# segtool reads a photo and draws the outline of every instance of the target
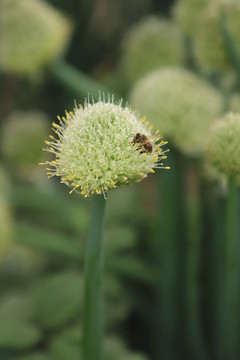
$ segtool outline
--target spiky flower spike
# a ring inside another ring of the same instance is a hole
[[[228,113],[216,123],[213,129],[211,140],[208,147],[208,153],[209,159],[214,166],[222,173],[230,177],[238,176],[240,172],[240,114]]]
[[[71,193],[75,190],[80,191],[82,195],[86,197],[92,194],[104,194],[110,189],[115,188],[124,184],[128,185],[140,181],[146,177],[150,172],[154,172],[154,168],[166,168],[160,161],[166,158],[165,153],[169,150],[162,151],[161,146],[165,145],[166,141],[161,141],[157,134],[153,135],[151,131],[152,127],[144,119],[140,119],[132,110],[127,107],[122,107],[122,103],[114,104],[113,99],[109,97],[107,102],[100,100],[96,103],[91,104],[87,100],[83,107],[76,107],[73,112],[67,113],[62,119],[58,116],[59,124],[53,123],[53,129],[59,139],[56,139],[50,135],[51,141],[45,141],[50,147],[46,150],[56,154],[56,159],[50,162],[45,162],[52,167],[47,167],[49,177],[56,175],[61,177],[61,182],[66,184],[72,188]],[[145,141],[135,137],[138,133],[147,137]],[[152,143],[152,147],[148,148],[148,142]]]

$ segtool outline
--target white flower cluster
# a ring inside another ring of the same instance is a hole
[[[69,41],[72,27],[69,20],[64,17],[59,13],[55,9],[45,2],[40,0],[0,0],[0,12],[1,16],[0,27],[1,38],[0,45],[0,67],[8,72],[24,75],[31,75],[36,73],[52,61],[63,53]]]
[[[81,194],[86,197],[92,194],[105,194],[109,189],[117,187],[124,184],[128,185],[143,180],[155,168],[163,167],[161,160],[166,158],[164,151],[161,150],[161,146],[167,143],[163,141],[157,144],[161,137],[152,136],[151,129],[148,122],[144,122],[144,119],[139,119],[135,113],[127,107],[123,108],[121,104],[114,104],[112,99],[109,98],[107,102],[101,101],[92,104],[87,101],[83,107],[75,107],[74,112],[66,113],[66,117],[59,118],[60,124],[53,123],[53,129],[59,138],[57,139],[50,135],[51,141],[46,142],[49,147],[47,150],[55,154],[56,159],[50,162],[45,163],[52,168],[47,168],[49,177],[55,175],[61,177],[61,182],[73,188],[70,192],[80,190]],[[134,143],[137,134],[144,135],[145,142],[141,138]],[[144,145],[152,148],[147,151]]]
[[[123,48],[123,53],[122,64],[125,75],[132,83],[150,71],[163,66],[175,66],[183,64],[184,58],[184,54],[183,37],[179,28],[174,22],[155,16],[149,16],[138,23],[130,29],[126,35]]]
[[[213,129],[211,139],[208,146],[208,154],[210,162],[214,165],[219,172],[228,176],[239,176],[240,174],[240,114],[228,113],[220,119],[215,123]]]
[[[131,93],[130,100],[135,109],[141,112],[149,115],[154,126],[161,128],[162,135],[167,137],[174,145],[178,147],[184,152],[188,154],[197,155],[203,151],[208,139],[210,130],[211,122],[222,113],[222,99],[220,93],[213,87],[200,77],[189,71],[179,68],[161,68],[151,72],[137,82]]]

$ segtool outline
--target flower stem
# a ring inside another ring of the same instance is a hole
[[[233,64],[234,65],[238,81],[239,85],[240,83],[240,55],[238,51],[237,47],[231,32],[229,28],[228,23],[224,15],[222,15],[220,23],[221,28],[224,41],[227,48]]]
[[[81,95],[85,97],[89,94],[96,100],[98,100],[100,92],[103,93],[108,94],[108,89],[104,89],[104,87],[96,81],[87,75],[83,73],[79,70],[68,64],[62,60],[61,61],[55,62],[49,69],[50,72],[59,82],[64,84],[68,89],[76,95]]]
[[[221,354],[220,359],[224,359],[228,358],[234,360],[238,358],[237,354],[238,346],[238,334],[239,304],[239,295],[240,291],[239,286],[239,252],[237,240],[238,205],[238,193],[236,183],[236,178],[229,178],[229,189],[226,206],[225,239],[225,249],[223,261],[224,271],[222,282],[223,284],[220,295],[222,300],[221,302],[220,315],[220,329],[221,335],[219,344],[220,344],[219,354]]]
[[[168,171],[160,174],[156,174],[157,181],[159,182],[158,187],[159,199],[158,203],[159,207],[158,213],[156,221],[156,234],[161,234],[161,238],[157,237],[155,243],[154,251],[156,256],[156,274],[157,278],[156,297],[157,302],[156,306],[155,323],[155,355],[156,359],[162,358],[170,360],[174,359],[174,352],[176,348],[177,339],[178,307],[178,285],[179,269],[178,244],[182,234],[181,229],[182,200],[179,195],[181,195],[180,189],[182,185],[182,169],[179,165],[182,159],[180,155],[172,149],[168,156],[168,162],[173,170]],[[159,342],[159,333],[161,340]]]
[[[215,183],[206,182],[202,182],[201,187],[201,202],[203,231],[202,238],[202,251],[204,251],[204,265],[202,269],[202,277],[204,280],[204,296],[202,300],[202,308],[204,312],[205,336],[208,340],[210,357],[214,359],[220,359],[219,352],[219,333],[220,329],[219,316],[221,312],[221,298],[220,289],[222,288],[223,270],[223,260],[225,238],[224,231],[224,221],[225,217],[224,210],[225,200]]]
[[[185,275],[185,289],[186,323],[187,332],[189,340],[189,344],[188,344],[190,352],[195,360],[205,360],[208,358],[203,337],[201,316],[199,283],[200,271],[200,244],[202,232],[201,217],[201,213],[199,185],[195,167],[196,163],[193,161],[188,161],[188,170],[186,187],[188,190],[185,197],[186,235],[185,263],[186,268]]]
[[[89,234],[86,251],[85,267],[84,290],[84,307],[83,312],[84,316],[83,321],[83,360],[102,360],[103,321],[102,296],[102,284],[103,262],[103,230],[105,207],[106,202],[103,196],[95,195],[93,201],[93,205],[90,224]]]

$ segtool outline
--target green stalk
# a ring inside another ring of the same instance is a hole
[[[157,233],[160,234],[160,241],[158,238],[156,253],[160,258],[159,264],[158,295],[158,301],[160,305],[158,320],[160,325],[161,343],[156,359],[172,360],[176,358],[176,348],[178,353],[178,358],[192,358],[200,360],[207,360],[207,354],[203,337],[200,311],[199,284],[199,252],[201,235],[199,195],[197,183],[193,192],[189,192],[186,175],[189,171],[189,165],[182,154],[172,149],[168,157],[168,162],[171,163],[171,170],[165,173],[161,173],[159,177],[161,189],[159,202],[162,206],[161,219]],[[195,174],[193,166],[192,173],[192,181]],[[159,337],[157,340],[159,345]]]
[[[89,95],[96,100],[99,100],[99,95],[103,93],[108,94],[109,90],[105,88],[99,83],[87,75],[83,73],[79,70],[68,64],[62,60],[55,63],[49,68],[50,73],[61,83],[66,87],[74,94],[85,96]]]
[[[182,184],[181,181],[182,172],[181,163],[181,155],[172,149],[168,156],[168,163],[171,167],[171,170],[167,170],[156,175],[156,179],[159,183],[157,184],[159,193],[159,199],[158,204],[159,206],[156,230],[157,237],[154,245],[154,251],[156,258],[156,274],[157,278],[156,289],[156,301],[157,301],[154,318],[155,326],[153,338],[155,334],[155,359],[174,360],[175,358],[178,330],[178,312],[179,308],[178,287],[177,285],[179,276],[179,255],[178,251],[181,240],[181,208],[182,202],[179,196],[181,193],[180,189]]]
[[[226,268],[230,271],[229,276],[233,272],[231,271],[236,270],[237,260],[238,260],[237,255],[237,250],[236,246],[237,244],[236,240],[237,232],[237,224],[238,216],[237,212],[238,208],[238,193],[237,189],[236,178],[230,178],[228,183],[229,191],[227,200],[226,219],[226,242],[227,240],[226,247]]]
[[[202,234],[201,217],[201,213],[199,187],[195,170],[194,162],[189,168],[189,176],[191,175],[191,181],[192,185],[188,189],[186,196],[186,202],[185,206],[186,216],[186,221],[187,243],[185,254],[186,270],[185,294],[186,298],[186,320],[187,332],[189,340],[189,349],[193,358],[197,360],[205,360],[208,358],[203,337],[203,333],[201,317],[199,282],[200,272],[200,243]]]
[[[223,37],[228,51],[230,56],[232,60],[232,62],[235,68],[236,73],[238,80],[239,85],[240,83],[240,55],[235,43],[234,39],[230,30],[226,19],[224,15],[222,15],[220,23],[221,28]]]
[[[202,235],[204,254],[204,265],[202,271],[202,277],[204,280],[204,292],[203,302],[205,330],[205,338],[207,339],[209,346],[209,354],[212,359],[219,360],[219,330],[220,326],[219,321],[219,317],[221,302],[220,290],[222,286],[223,272],[223,260],[222,262],[224,251],[224,220],[224,200],[222,194],[220,195],[215,183],[205,182],[204,180],[201,187],[201,212],[203,231],[203,237]]]
[[[238,360],[239,337],[239,287],[239,250],[237,240],[238,205],[238,193],[236,183],[236,178],[229,178],[229,190],[226,205],[225,240],[225,249],[223,262],[224,272],[222,282],[223,284],[220,295],[222,300],[221,302],[220,315],[220,324],[219,359],[225,359]]]
[[[83,321],[83,360],[102,360],[103,327],[103,315],[102,292],[103,262],[103,232],[105,207],[106,201],[102,195],[95,195],[93,201],[93,205],[90,224],[89,234],[86,251],[85,267],[84,288],[84,305],[83,312],[84,316]]]

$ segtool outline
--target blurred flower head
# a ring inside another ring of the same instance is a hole
[[[48,4],[40,0],[2,0],[0,4],[0,11],[1,15],[0,28],[1,37],[0,48],[0,67],[6,71],[12,73],[27,75],[33,74],[39,71],[43,67],[63,53],[69,41],[71,30],[71,23]]]
[[[183,31],[185,34],[192,35],[196,28],[196,26],[200,21],[200,15],[201,13],[206,7],[209,3],[209,0],[177,0],[173,8],[173,15],[180,27]]]
[[[71,192],[75,190],[80,190],[81,194],[86,197],[92,194],[103,194],[110,189],[125,184],[132,184],[145,178],[149,172],[154,172],[153,169],[163,166],[157,162],[167,157],[162,153],[161,146],[165,144],[163,140],[157,145],[154,143],[160,139],[156,137],[151,138],[151,128],[148,122],[144,123],[144,119],[139,119],[137,115],[127,107],[122,107],[120,102],[119,104],[113,104],[113,99],[109,97],[107,102],[101,101],[92,104],[86,101],[84,107],[75,107],[74,112],[66,113],[66,117],[59,118],[60,124],[53,123],[53,129],[57,135],[57,139],[50,135],[51,141],[45,141],[49,147],[47,150],[55,154],[56,158],[54,161],[44,163],[52,168],[47,168],[49,177],[55,175],[61,177],[61,182],[66,184],[72,188]],[[140,140],[142,134],[153,142],[151,151],[145,148],[146,143]],[[139,140],[137,134],[140,136]]]
[[[210,2],[208,7],[199,15],[199,26],[195,26],[194,37],[194,53],[196,60],[200,67],[207,71],[210,71],[214,69],[223,70],[230,69],[232,66],[232,60],[224,36],[221,22],[223,17],[227,25],[238,51],[240,50],[240,34],[239,29],[240,7],[240,2],[237,0],[215,0]]]
[[[155,69],[162,66],[173,65],[178,65],[183,63],[184,54],[183,53],[183,39],[180,30],[176,24],[167,20],[152,16],[150,16],[143,20],[131,28],[127,34],[124,42],[122,64],[124,71],[124,73],[130,82],[133,82],[151,70]]]
[[[202,156],[197,168],[198,174],[202,182],[205,183],[217,185],[217,189],[222,191],[227,189],[227,179],[225,175],[219,172],[215,166],[209,161],[208,156],[205,151],[204,156]]]
[[[47,117],[43,112],[31,111],[26,112],[22,111],[16,111],[11,114],[5,122],[2,130],[1,149],[5,163],[11,168],[17,171],[23,172],[35,167],[36,168],[38,162],[42,160],[43,156],[42,151],[42,144],[49,131],[49,121]]]
[[[229,101],[229,107],[230,111],[236,113],[240,113],[240,95],[239,93],[235,93],[231,95]]]
[[[198,76],[186,70],[178,68],[163,68],[151,72],[137,82],[130,95],[130,99],[133,106],[142,113],[147,113],[153,124],[161,129],[162,135],[168,137],[174,145],[178,147],[185,153],[195,155],[202,151],[208,140],[210,125],[213,119],[220,114],[222,106],[221,103],[221,97],[218,91]]]
[[[240,174],[240,114],[228,113],[220,119],[214,124],[212,132],[207,151],[210,162],[214,165],[219,172],[228,176],[239,176]]]

